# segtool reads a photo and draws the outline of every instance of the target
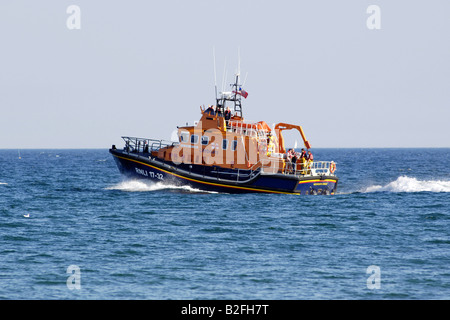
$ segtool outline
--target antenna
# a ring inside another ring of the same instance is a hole
[[[224,92],[224,88],[225,84],[224,85],[225,81],[226,75],[225,76],[226,70],[226,66],[227,60],[225,56],[224,70],[222,84],[222,92]]]
[[[213,53],[214,69],[214,77],[215,91],[215,95],[217,101],[217,88],[216,71],[216,66],[215,51],[215,47],[213,47]]]
[[[226,80],[228,76],[228,70],[225,71],[225,76],[224,81],[225,79],[224,86],[224,91],[226,87],[226,81],[228,80]]]
[[[242,85],[243,88],[245,85],[248,74],[248,72],[246,72],[246,73],[243,84]]]
[[[240,47],[238,47],[238,69],[237,73],[239,73],[236,75],[240,76]]]

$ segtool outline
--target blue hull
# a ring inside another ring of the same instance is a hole
[[[268,174],[257,171],[232,169],[226,170],[212,166],[190,165],[185,164],[175,165],[172,163],[150,158],[137,154],[129,153],[114,149],[110,149],[110,153],[112,154],[121,173],[128,177],[142,179],[154,182],[160,182],[172,185],[183,186],[189,186],[197,189],[209,191],[231,193],[252,193],[256,192],[273,193],[304,194],[335,194],[338,180],[335,176],[331,177],[320,176],[312,177],[301,177],[293,175],[277,174]]]

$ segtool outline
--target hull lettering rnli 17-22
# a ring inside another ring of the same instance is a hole
[[[125,144],[121,150],[113,145],[109,151],[113,156],[121,173],[129,177],[174,185],[185,185],[202,190],[231,193],[245,193],[254,192],[310,195],[315,194],[335,194],[338,180],[335,174],[336,164],[332,161],[316,161],[309,150],[311,146],[304,133],[301,126],[279,122],[271,128],[265,121],[247,121],[243,118],[241,99],[248,96],[239,83],[239,75],[236,75],[236,80],[230,92],[221,92],[219,97],[216,97],[216,105],[201,109],[201,117],[199,121],[190,126],[178,127],[178,142],[123,136]],[[297,130],[306,147],[301,151],[285,148],[283,134],[284,130]]]

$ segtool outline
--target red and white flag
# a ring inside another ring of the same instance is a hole
[[[247,98],[248,94],[245,90],[240,89],[239,91],[233,91],[233,93],[238,94],[244,97],[245,98]]]

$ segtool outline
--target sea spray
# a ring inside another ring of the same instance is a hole
[[[381,185],[374,185],[366,188],[361,192],[378,192],[382,191],[389,192],[450,192],[450,181],[434,180],[418,180],[417,178],[405,176],[399,176],[396,180],[389,183],[383,186]]]
[[[176,190],[188,192],[199,193],[216,193],[214,192],[207,192],[203,190],[196,189],[189,186],[178,186],[169,184],[159,183],[153,183],[141,180],[137,180],[133,179],[134,180],[126,180],[112,186],[106,188],[106,190],[117,190],[131,192],[151,192],[163,190]]]

